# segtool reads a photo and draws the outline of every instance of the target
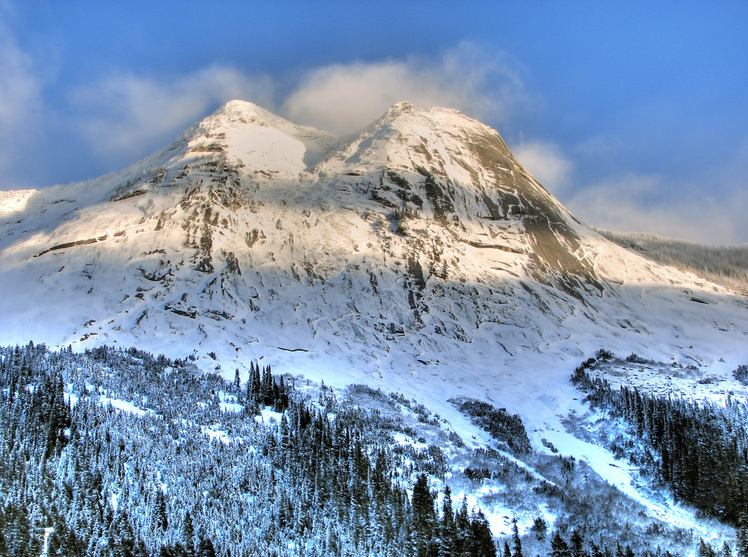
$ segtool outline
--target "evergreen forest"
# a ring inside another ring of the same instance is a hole
[[[69,351],[53,352],[34,344],[0,351],[2,443],[0,447],[0,555],[39,556],[43,538],[39,528],[54,528],[49,540],[49,555],[85,556],[397,555],[494,556],[494,543],[484,515],[452,500],[446,487],[439,510],[426,473],[413,467],[381,440],[363,410],[338,406],[332,395],[313,404],[293,394],[282,378],[253,364],[247,382],[228,383],[216,375],[204,375],[186,363],[135,351],[117,351],[101,348],[79,356]],[[122,406],[122,399],[139,402],[147,411],[137,406]],[[65,384],[73,385],[66,397]]]
[[[679,397],[656,396],[641,392],[636,388],[623,385],[614,390],[602,376],[591,374],[612,359],[613,355],[605,350],[599,350],[595,358],[590,358],[577,367],[572,377],[572,383],[587,394],[586,400],[595,408],[610,412],[612,416],[622,418],[628,425],[630,431],[643,448],[635,451],[636,443],[630,439],[609,447],[623,457],[628,455],[630,460],[654,480],[667,486],[676,500],[692,505],[705,515],[714,517],[735,527],[738,532],[738,549],[740,555],[748,555],[748,422],[748,406],[727,396],[724,405],[707,402],[698,403]],[[627,357],[628,363],[637,363],[641,359],[634,354]]]
[[[452,401],[456,408],[495,439],[494,448],[468,449],[457,433],[441,429],[446,421],[416,402],[361,385],[348,386],[347,394],[252,363],[243,375],[237,370],[233,381],[199,370],[189,359],[175,360],[133,349],[98,348],[80,353],[31,344],[0,349],[0,556],[40,556],[46,542],[48,555],[105,557],[318,556],[500,557],[671,557],[688,547],[699,547],[701,557],[715,557],[716,551],[687,532],[665,528],[600,480],[588,466],[558,452],[548,440],[549,452],[535,452],[520,418],[471,398]],[[650,460],[679,497],[728,522],[741,525],[745,488],[745,432],[729,428],[746,410],[737,404],[723,409],[652,400],[634,391],[615,392],[589,376],[589,361],[573,377],[588,393],[591,402],[627,416],[642,438],[658,438]],[[521,532],[515,517],[504,536],[493,536],[484,505],[513,508],[533,524]],[[708,484],[727,494],[710,505],[704,491]],[[710,436],[710,444],[680,448],[693,435]],[[734,550],[743,557],[747,554],[740,538]],[[539,509],[556,516],[550,525]],[[723,546],[720,555],[729,557],[736,552]]]

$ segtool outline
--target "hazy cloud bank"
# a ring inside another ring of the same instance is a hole
[[[286,93],[281,94],[279,79],[266,75],[248,75],[235,68],[218,66],[171,78],[156,78],[125,74],[111,75],[102,81],[79,87],[70,93],[70,101],[80,110],[78,125],[92,146],[101,152],[136,151],[139,146],[155,138],[167,142],[166,134],[177,134],[216,106],[233,99],[249,100],[296,123],[313,126],[335,134],[347,134],[362,128],[380,116],[392,105],[401,101],[409,101],[418,107],[445,106],[460,109],[474,117],[499,122],[529,101],[519,74],[500,52],[491,56],[473,44],[463,43],[436,58],[421,58],[328,65],[303,72],[293,79],[290,87],[284,82]]]
[[[534,177],[555,196],[560,197],[572,184],[574,164],[562,152],[559,146],[552,143],[536,141],[537,142],[524,142],[512,147],[512,152],[524,167],[529,170]]]
[[[512,147],[516,158],[556,197],[580,220],[595,227],[620,232],[640,232],[684,239],[709,245],[728,245],[738,243],[748,236],[748,221],[742,215],[748,214],[748,192],[736,176],[748,176],[748,139],[731,166],[712,178],[723,186],[722,190],[711,195],[705,195],[704,187],[686,187],[692,184],[675,183],[672,178],[659,175],[643,175],[631,173],[608,178],[589,185],[581,183],[575,175],[576,165],[557,145],[547,142],[525,142]]]
[[[506,119],[512,111],[524,108],[531,103],[518,70],[514,68],[503,53],[489,54],[472,43],[463,43],[434,59],[413,57],[408,59],[366,63],[337,64],[314,69],[304,74],[297,86],[280,105],[280,112],[293,121],[317,127],[338,134],[350,133],[365,126],[383,114],[388,107],[400,101],[409,101],[418,107],[444,106],[459,109],[472,117],[497,123]]]
[[[167,141],[194,123],[212,107],[234,99],[250,99],[258,105],[272,103],[273,81],[267,77],[250,77],[233,68],[214,66],[190,74],[169,79],[159,79],[127,74],[112,75],[100,82],[77,88],[70,93],[70,101],[78,110],[79,120],[73,124],[78,127],[92,146],[99,152],[140,153],[143,145],[158,141]]]
[[[639,232],[679,238],[710,245],[726,245],[738,243],[748,235],[748,226],[741,216],[748,212],[748,193],[740,189],[730,191],[720,197],[706,196],[701,192],[697,195],[684,193],[678,196],[679,185],[668,183],[662,176],[642,176],[633,174],[610,179],[576,191],[560,199],[582,221],[600,228],[621,232]],[[673,192],[664,198],[652,194],[663,191]]]

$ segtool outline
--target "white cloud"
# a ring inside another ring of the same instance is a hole
[[[500,52],[492,56],[472,43],[463,43],[434,59],[412,57],[407,59],[332,65],[314,69],[306,73],[282,105],[282,111],[290,120],[340,134],[353,132],[369,124],[397,102],[408,101],[419,107],[442,106],[459,109],[471,116],[496,122],[506,119],[511,111],[526,103],[528,97],[518,73]]]
[[[38,107],[40,83],[33,73],[31,57],[21,50],[16,43],[13,37],[0,26],[0,71],[2,75],[0,82],[0,120],[4,130],[17,126],[31,115]]]
[[[565,203],[572,213],[586,223],[600,228],[623,232],[644,232],[685,239],[709,245],[727,245],[741,242],[748,231],[744,216],[748,211],[748,193],[738,188],[722,198],[688,196],[678,193],[680,189],[664,182],[660,176],[628,175],[598,183],[575,193]],[[672,192],[664,199],[661,192]]]
[[[85,88],[78,88],[71,93],[71,101],[81,109],[81,128],[92,145],[101,153],[126,152],[142,154],[143,145],[158,140],[162,141],[190,126],[213,105],[218,105],[233,99],[250,99],[261,105],[271,105],[273,85],[267,77],[250,78],[238,70],[228,67],[213,66],[175,79],[158,79],[127,74],[111,76],[101,82]]]
[[[470,43],[463,43],[435,58],[411,57],[407,59],[330,65],[312,69],[282,87],[279,80],[266,76],[251,76],[235,68],[215,66],[174,78],[158,78],[129,74],[115,74],[99,82],[76,88],[68,97],[78,109],[76,124],[100,155],[129,153],[138,156],[146,154],[142,147],[152,148],[194,123],[212,107],[235,98],[249,100],[269,110],[277,112],[297,123],[309,125],[338,134],[350,133],[372,122],[396,102],[407,100],[418,106],[446,106],[459,109],[476,118],[499,122],[530,101],[518,72],[501,52],[489,53]],[[288,92],[276,103],[275,95],[284,87]]]
[[[535,141],[537,142],[522,142],[511,150],[519,162],[542,184],[552,193],[557,196],[563,194],[571,184],[572,171],[574,166],[570,159],[566,158],[557,145],[551,143]]]
[[[32,138],[33,132],[38,126],[42,107],[41,96],[41,81],[35,73],[33,61],[30,55],[22,50],[13,36],[5,26],[0,23],[0,143],[4,146],[0,150],[0,176],[3,181],[0,187],[13,187],[14,183],[4,183],[21,178],[14,175],[16,161],[19,154]],[[0,15],[7,10],[0,4]]]

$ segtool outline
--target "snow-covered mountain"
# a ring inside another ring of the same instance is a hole
[[[182,359],[186,354],[201,368],[246,377],[250,361],[258,359],[279,371],[339,385],[362,383],[415,397],[445,418],[475,447],[490,444],[490,438],[446,400],[461,397],[482,399],[521,415],[534,448],[542,453],[552,446],[588,462],[604,479],[649,507],[654,515],[679,526],[690,524],[677,509],[651,501],[631,487],[633,473],[615,465],[612,454],[571,434],[562,422],[571,411],[586,411],[567,378],[579,362],[601,348],[674,366],[632,366],[626,379],[655,391],[703,397],[748,396],[731,372],[748,361],[748,301],[744,296],[674,268],[663,266],[609,241],[578,221],[523,168],[496,131],[453,110],[398,104],[356,136],[340,138],[286,121],[248,102],[233,101],[192,128],[166,149],[123,171],[91,181],[36,191],[3,192],[0,208],[0,345],[40,342],[79,349],[101,345],[132,346]]]
[[[219,365],[228,375],[258,357],[292,372],[379,384],[443,401],[445,392],[486,398],[519,410],[532,401],[531,423],[542,430],[545,419],[537,404],[541,392],[552,415],[563,396],[557,389],[580,359],[602,346],[621,353],[702,366],[725,376],[748,358],[748,301],[737,294],[680,271],[653,263],[610,242],[579,222],[520,165],[496,131],[453,110],[398,104],[355,137],[340,138],[291,123],[248,102],[233,101],[186,132],[168,148],[123,171],[84,183],[4,194],[0,218],[0,343],[24,343],[31,339],[56,346],[132,345],[178,357],[188,352],[207,370]]]

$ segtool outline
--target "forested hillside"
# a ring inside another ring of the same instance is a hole
[[[392,452],[392,444],[378,430],[375,415],[336,406],[333,396],[323,400],[325,409],[287,395],[283,380],[255,367],[242,393],[240,383],[227,384],[217,376],[202,376],[191,371],[190,366],[135,351],[124,353],[99,349],[82,359],[68,352],[49,354],[42,345],[2,352],[2,497],[0,552],[7,555],[39,555],[41,537],[33,528],[53,526],[49,553],[63,555],[344,555],[431,554],[438,549],[462,555],[494,555],[493,541],[482,513],[469,511],[464,501],[454,513],[448,490],[443,498],[444,512],[436,512],[427,475]],[[148,406],[148,411],[106,397],[114,392]],[[63,395],[63,383],[72,381],[74,393],[67,397]],[[266,409],[267,421],[254,414],[259,406]]]
[[[668,556],[697,546],[692,532],[671,528],[644,513],[642,508],[608,485],[585,463],[559,453],[550,441],[543,440],[550,453],[535,452],[519,417],[475,399],[454,400],[454,405],[494,439],[491,446],[471,450],[444,420],[416,402],[361,385],[351,385],[343,392],[252,364],[248,374],[229,383],[218,375],[201,373],[189,360],[172,360],[136,350],[100,348],[80,354],[33,344],[0,350],[0,555],[39,556],[46,528],[51,528],[49,555],[82,556],[342,556],[347,555],[443,557],[550,555],[557,557]],[[492,534],[489,518],[510,524],[501,535]]]
[[[693,505],[706,515],[715,517],[734,526],[738,532],[738,555],[748,555],[748,417],[748,405],[728,397],[725,405],[648,394],[634,387],[623,386],[614,390],[599,373],[614,356],[608,351],[600,350],[595,358],[587,359],[575,371],[571,381],[588,395],[586,399],[593,407],[609,412],[612,417],[624,419],[633,438],[617,437],[609,442],[609,448],[639,467],[643,473],[655,481],[667,485],[676,500]],[[645,362],[633,354],[627,357],[628,363]]]

